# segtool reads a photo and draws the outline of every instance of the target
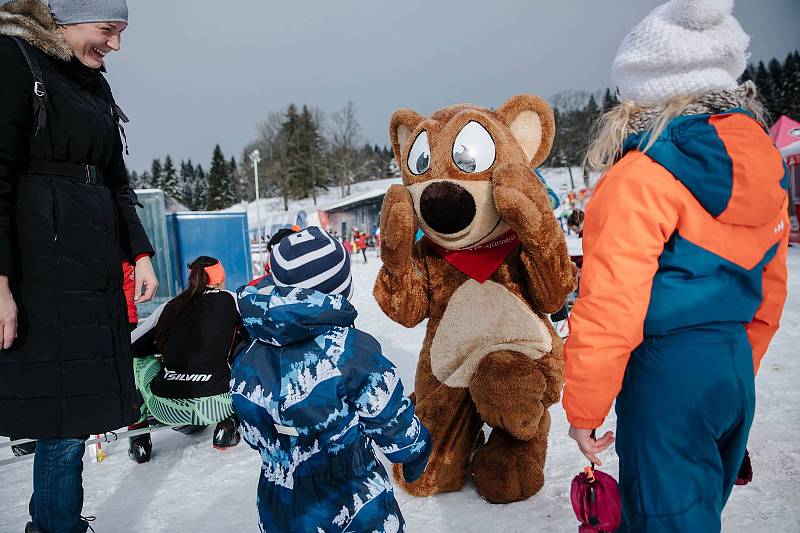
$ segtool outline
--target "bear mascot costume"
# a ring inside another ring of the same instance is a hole
[[[549,406],[559,401],[563,380],[562,342],[546,316],[559,310],[576,284],[576,270],[568,254],[564,236],[551,210],[547,189],[533,171],[549,154],[555,131],[553,112],[542,99],[531,95],[514,96],[495,111],[467,104],[445,107],[426,118],[409,109],[393,113],[390,130],[394,153],[403,176],[403,185],[392,185],[384,199],[380,225],[383,263],[373,293],[382,310],[393,320],[409,328],[428,318],[427,331],[417,365],[414,394],[417,414],[433,435],[433,449],[426,472],[414,483],[406,483],[397,467],[394,478],[412,495],[424,496],[461,489],[470,473],[479,494],[493,504],[526,500],[543,487],[545,458],[550,425]],[[484,439],[483,424],[492,427],[489,439]],[[418,226],[425,236],[415,242]]]

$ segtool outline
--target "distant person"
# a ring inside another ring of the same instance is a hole
[[[341,241],[344,248],[347,253],[348,257],[352,255],[353,253],[353,247],[350,241],[344,237],[342,237]]]
[[[747,64],[749,38],[732,14],[732,0],[672,0],[656,8],[625,37],[614,62],[613,75],[621,102],[601,117],[597,136],[586,157],[590,168],[605,172],[588,203],[583,231],[584,262],[579,297],[570,316],[570,332],[564,351],[566,366],[563,402],[577,446],[590,461],[599,464],[598,454],[614,442],[613,432],[594,437],[616,399],[616,436],[623,520],[618,532],[720,532],[721,514],[742,465],[755,407],[754,377],[779,324],[787,293],[787,245],[790,232],[783,160],[766,132],[763,109],[752,82],[737,83]]]
[[[138,410],[122,285],[121,259],[135,264],[135,298],[141,303],[153,297],[158,285],[150,259],[154,252],[135,210],[123,158],[122,121],[126,121],[103,74],[107,55],[120,50],[122,33],[127,28],[128,10],[124,0],[42,0],[1,2],[0,10],[0,275],[0,434],[38,439],[33,467],[33,492],[29,507],[32,521],[25,527],[31,532],[85,532],[88,525],[81,517],[83,500],[82,463],[87,435],[113,430],[137,420]]]
[[[253,279],[248,285],[253,286],[258,284],[263,279],[271,276],[271,269],[269,261],[273,246],[277,244],[283,238],[296,232],[292,229],[286,228],[282,228],[273,235],[266,244],[266,251],[267,251],[263,274]]]
[[[362,253],[364,260],[365,265],[367,261],[366,251],[368,247],[367,240],[367,234],[362,232],[358,237],[356,243],[357,249]]]
[[[583,228],[585,216],[584,210],[577,209],[573,209],[567,219],[567,225],[570,230],[575,233],[579,238],[583,238]]]
[[[132,332],[136,385],[144,400],[139,424],[130,428],[147,427],[148,414],[163,424],[182,426],[182,432],[189,433],[215,423],[213,446],[220,449],[234,446],[239,442],[238,423],[231,406],[229,356],[237,338],[239,318],[234,297],[224,290],[225,272],[222,263],[213,257],[201,256],[190,264],[189,285],[181,294],[158,308]],[[150,434],[130,438],[129,455],[138,463],[149,462],[152,446]]]
[[[351,248],[353,254],[358,254],[359,251],[358,242],[360,235],[361,234],[357,227],[354,227],[351,236]]]
[[[236,358],[231,372],[234,407],[242,421],[244,440],[259,452],[263,465],[259,476],[257,501],[262,532],[342,532],[403,531],[404,521],[393,492],[391,480],[375,454],[373,441],[391,462],[403,464],[403,474],[409,482],[418,478],[426,467],[431,447],[430,434],[414,414],[413,402],[405,396],[396,367],[382,355],[378,341],[353,326],[357,313],[350,301],[353,289],[349,256],[337,240],[313,225],[297,234],[287,236],[274,247],[271,262],[273,279],[242,290],[238,296],[244,324],[254,342]]]

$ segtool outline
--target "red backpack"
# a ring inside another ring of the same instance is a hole
[[[571,502],[577,517],[580,522],[579,533],[609,533],[615,531],[621,523],[621,499],[617,482],[613,477],[605,473],[594,469],[594,464],[574,478],[571,487]]]

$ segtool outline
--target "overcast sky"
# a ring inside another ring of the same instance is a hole
[[[388,145],[388,121],[395,108],[410,107],[425,115],[444,105],[465,101],[495,107],[512,95],[526,91],[546,97],[565,89],[597,90],[610,86],[610,66],[618,46],[629,29],[661,1],[655,0],[484,0],[387,2],[379,0],[291,1],[245,0],[129,0],[130,25],[123,35],[123,50],[109,57],[109,78],[117,100],[132,120],[127,129],[131,152],[127,163],[132,170],[145,171],[153,158],[171,154],[176,161],[188,158],[207,167],[214,144],[219,143],[226,155],[240,157],[243,147],[255,138],[257,124],[269,111],[284,110],[290,102],[311,104],[330,114],[351,100],[355,103],[366,142]],[[735,14],[750,35],[752,60],[784,58],[789,51],[800,47],[800,0],[738,0]]]

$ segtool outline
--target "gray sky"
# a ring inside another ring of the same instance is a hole
[[[356,106],[366,142],[388,144],[388,121],[395,108],[410,107],[425,115],[442,106],[463,101],[496,107],[511,95],[526,91],[546,97],[565,89],[595,90],[610,86],[610,67],[619,43],[631,27],[661,1],[657,0],[464,0],[457,2],[410,0],[403,2],[340,0],[333,1],[197,0],[128,0],[131,24],[124,34],[122,51],[109,57],[109,78],[117,100],[132,120],[127,129],[131,152],[128,163],[131,170],[145,171],[153,158],[170,154],[177,161],[186,157],[207,167],[214,144],[219,143],[227,157],[240,156],[243,146],[255,138],[257,124],[269,111],[284,110],[290,102],[311,104],[330,114],[352,99]],[[789,51],[800,47],[800,0],[738,0],[735,14],[751,37],[752,60],[784,58]]]

